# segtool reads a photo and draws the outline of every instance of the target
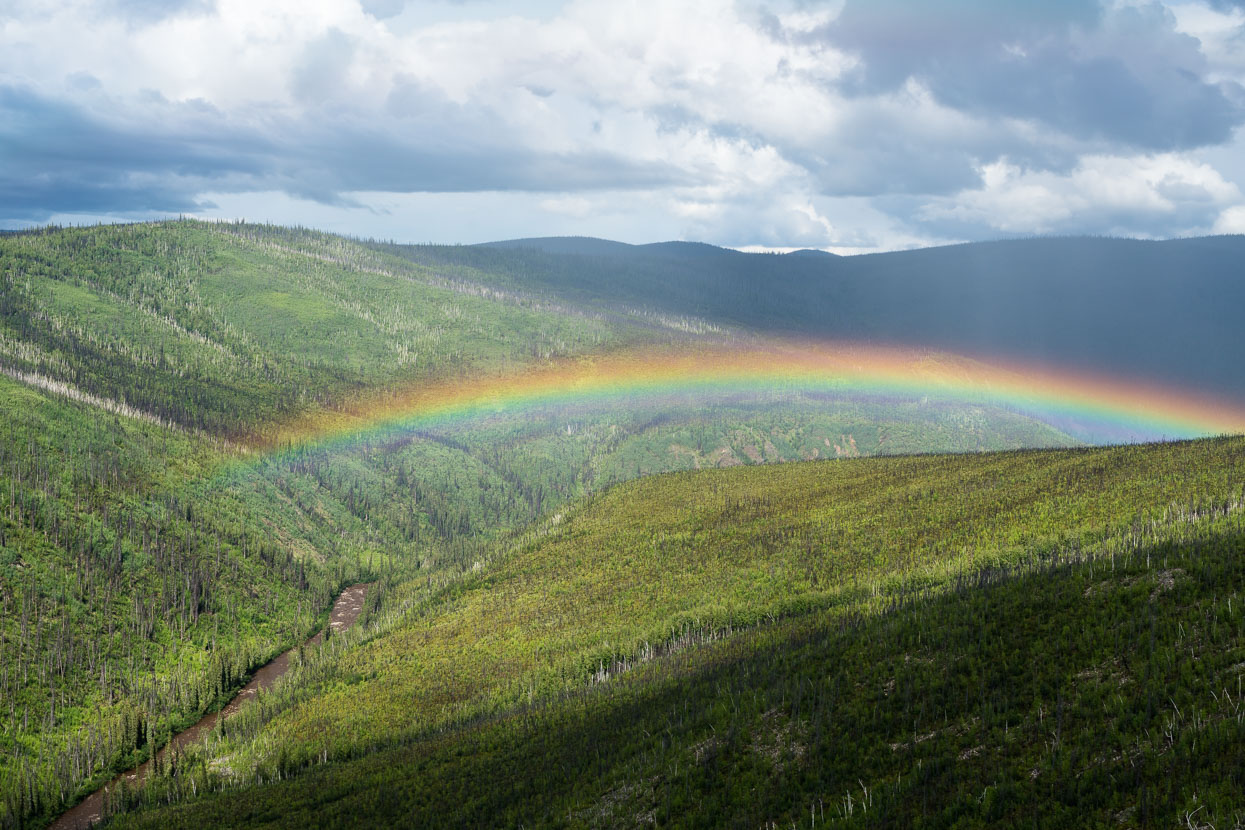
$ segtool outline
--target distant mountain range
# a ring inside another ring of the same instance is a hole
[[[1033,361],[1139,379],[1151,379],[1245,399],[1245,325],[1245,235],[1155,241],[1103,238],[1038,238],[967,244],[890,253],[842,257],[812,250],[781,254],[749,254],[699,243],[674,242],[634,245],[583,237],[518,239],[473,246],[386,246],[421,262],[464,265],[507,275],[528,290],[541,290],[589,304],[621,304],[695,316],[770,333],[915,345],[1002,359]]]

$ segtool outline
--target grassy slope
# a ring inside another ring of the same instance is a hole
[[[386,386],[548,360],[558,355],[636,343],[719,335],[710,325],[643,312],[576,309],[554,297],[526,295],[495,274],[447,275],[330,235],[268,227],[173,222],[6,235],[0,242],[0,368],[28,379],[0,378],[0,743],[0,826],[23,814],[53,812],[109,769],[123,768],[168,730],[212,705],[254,665],[303,636],[343,581],[397,571],[426,580],[470,569],[490,540],[538,518],[592,486],[655,471],[735,460],[798,458],[854,431],[863,453],[885,447],[862,423],[880,415],[891,420],[892,446],[954,449],[1059,442],[1067,439],[1035,422],[1000,413],[793,410],[776,416],[729,410],[706,424],[698,415],[656,422],[644,413],[602,415],[569,436],[560,422],[500,424],[478,433],[418,437],[400,446],[362,446],[301,457],[293,463],[242,463],[234,441],[264,440],[278,424]],[[84,404],[41,391],[38,384],[64,384],[96,402]],[[149,419],[115,415],[107,408],[143,412]]]
[[[308,240],[284,229],[179,222],[34,233],[0,239],[0,271],[5,279],[0,320],[0,354],[7,368],[42,374],[104,398],[121,400],[175,422],[217,433],[245,435],[315,404],[340,401],[345,394],[385,384],[533,360],[653,336],[650,329],[603,321],[589,315],[560,314],[447,286],[426,268],[384,259],[344,240],[317,234]]]
[[[1235,676],[1241,665],[1241,508],[1245,438],[1170,445],[972,456],[893,458],[669,475],[622,485],[573,510],[541,536],[418,610],[405,625],[341,655],[332,667],[308,674],[235,723],[214,751],[241,780],[282,778],[320,758],[349,758],[397,744],[406,748],[156,815],[150,822],[301,823],[311,810],[326,810],[341,823],[444,819],[446,823],[629,824],[650,814],[661,822],[716,824],[738,815],[742,826],[848,808],[844,797],[872,799],[870,820],[1006,820],[1041,804],[1052,823],[1069,823],[1085,810],[1146,820],[1192,804],[1193,791],[1220,821],[1239,805]],[[198,761],[170,788],[216,786]],[[1098,564],[1049,569],[1052,556],[1099,556]],[[632,669],[589,692],[590,679]],[[653,649],[682,652],[673,659],[645,660]],[[1209,764],[1220,762],[1224,777],[1208,776]]]
[[[121,817],[118,827],[594,826],[804,827],[821,825],[942,827],[989,826],[1090,827],[1137,826],[1238,826],[1245,815],[1240,698],[1245,540],[1239,528],[1229,536],[1141,552],[1107,572],[1084,565],[1040,570],[988,586],[980,585],[845,627],[824,619],[784,624],[647,664],[612,683],[549,704],[539,703],[341,765],[318,766],[290,780],[207,797],[184,805]]]
[[[420,281],[417,268],[384,273],[373,259],[355,263],[356,246],[341,242],[330,259],[322,249],[295,251],[281,245],[282,230],[246,239],[245,228],[168,223],[16,235],[0,241],[0,367],[39,380],[33,385],[0,378],[0,681],[4,702],[0,746],[0,825],[20,814],[53,810],[103,770],[122,768],[150,745],[150,736],[192,719],[256,664],[305,634],[340,583],[390,567],[443,567],[454,520],[476,501],[447,495],[425,509],[363,454],[338,459],[313,473],[240,464],[238,450],[220,439],[261,437],[274,420],[304,414],[383,383],[543,359],[562,351],[653,336],[650,329],[543,311]],[[425,490],[440,495],[447,476],[465,472],[458,452],[434,470],[421,469]],[[476,518],[500,526],[529,520],[532,510],[506,510],[504,504]],[[77,403],[41,390],[37,383],[63,383],[97,403]],[[106,407],[137,409],[150,419],[113,415]]]

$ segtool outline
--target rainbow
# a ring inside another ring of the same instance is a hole
[[[292,448],[341,444],[374,437],[457,425],[488,417],[563,408],[609,411],[679,401],[690,402],[796,393],[962,402],[1012,409],[1074,433],[1138,440],[1171,439],[1245,432],[1245,406],[1164,387],[1032,366],[990,364],[946,353],[845,343],[768,341],[735,346],[650,348],[568,359],[541,366],[384,390],[339,411],[318,414],[281,427],[264,442],[265,456]]]

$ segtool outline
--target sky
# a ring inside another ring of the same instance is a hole
[[[591,235],[631,242],[686,239],[750,250],[809,248],[855,253],[1038,234],[1088,234],[1159,238],[1245,231],[1245,0],[929,0],[739,0],[569,0],[0,0],[0,227],[141,220],[180,215],[297,224],[358,236],[410,242],[469,243],[526,236]]]

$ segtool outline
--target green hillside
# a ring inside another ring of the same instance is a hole
[[[0,244],[0,827],[57,812],[225,699],[261,663],[297,642],[322,621],[335,592],[350,581],[383,578],[395,588],[377,614],[391,613],[471,571],[498,543],[587,493],[641,475],[679,469],[916,450],[976,450],[1069,444],[1067,435],[1013,413],[972,407],[794,399],[777,406],[724,405],[711,411],[595,411],[568,420],[552,412],[412,435],[382,444],[367,441],[271,458],[263,452],[286,425],[403,386],[535,365],[563,356],[633,346],[741,336],[702,321],[524,291],[502,274],[437,270],[328,234],[258,225],[166,222],[6,234]]]
[[[511,482],[484,464],[464,464],[464,452],[426,441],[385,457],[381,470],[366,450],[295,469],[256,466],[245,444],[262,441],[285,420],[312,414],[387,385],[546,359],[557,354],[658,337],[650,324],[633,326],[478,295],[399,262],[393,272],[352,242],[280,229],[178,222],[15,234],[0,242],[0,563],[0,681],[4,726],[0,735],[0,825],[30,814],[52,814],[107,773],[142,757],[171,730],[223,701],[254,667],[309,633],[341,584],[389,570],[440,572],[461,555],[467,522],[484,532],[530,521],[544,506],[523,501],[517,485],[541,487],[542,479]],[[486,505],[446,483],[456,478],[501,491]],[[402,462],[418,470],[419,494],[391,471]]]
[[[1245,0],[675,0],[0,0],[0,830],[192,830],[696,828],[744,830],[1052,828],[1245,829]]]
[[[1238,530],[1240,438],[1114,449],[976,453],[1072,443],[1065,434],[1012,412],[934,402],[787,395],[767,400],[496,415],[417,432],[267,452],[288,428],[403,387],[546,364],[558,358],[650,344],[749,342],[752,332],[671,309],[547,285],[499,266],[411,261],[405,252],[303,230],[249,225],[173,222],[5,234],[0,247],[0,827],[39,826],[231,695],[259,665],[317,629],[342,585],[375,581],[362,625],[298,659],[286,682],[173,764],[171,776],[116,800],[132,822],[306,825],[310,809],[374,825],[451,815],[465,824],[723,823],[799,822],[839,803],[857,821],[859,798],[911,824],[918,783],[923,813],[944,823],[1009,814],[973,811],[948,755],[991,758],[998,728],[1018,741],[1006,785],[1006,799],[1060,799],[1100,737],[1081,727],[1065,761],[1042,731],[1052,709],[1083,725],[1090,709],[1066,684],[1086,671],[1114,679],[1108,652],[1138,681],[1110,700],[1110,713],[1145,711],[1110,728],[1134,778],[1108,770],[1101,802],[1140,821],[1180,806],[1209,821],[1232,815],[1231,787],[1202,787],[1201,763],[1236,774],[1220,747],[1232,724],[1192,703],[1239,699],[1223,666],[1240,665],[1236,598]],[[860,690],[889,682],[872,655],[916,655],[905,633],[929,628],[943,639],[919,639],[928,660],[889,678],[921,705],[897,715]],[[982,640],[972,616],[988,606],[1032,622]],[[1069,632],[1099,632],[1066,661],[1042,626],[1066,617]],[[1145,651],[1129,627],[1145,601],[1162,610]],[[1183,650],[1199,619],[1215,659]],[[1178,738],[1165,699],[1197,725]],[[1089,585],[1110,607],[1072,602]],[[1067,580],[1068,592],[1032,590],[1042,580]],[[265,813],[274,787],[289,811]],[[1064,569],[1051,560],[1107,556]]]
[[[160,802],[226,787],[225,793],[126,817],[119,826],[302,826],[312,819],[330,825],[736,825],[887,824],[971,825],[1036,819],[1039,825],[1134,824],[1169,826],[1189,814],[1220,827],[1240,815],[1245,771],[1239,754],[1245,531],[1242,526],[1244,438],[1122,448],[870,459],[674,474],[619,485],[495,551],[492,562],[421,601],[398,584],[388,590],[413,602],[406,616],[376,623],[339,647],[332,660],[314,660],[149,791]]]
[[[0,239],[0,273],[5,277],[0,308],[0,357],[5,368],[68,383],[85,393],[121,402],[168,421],[220,435],[247,437],[275,419],[343,400],[350,393],[387,384],[571,353],[655,336],[653,326],[630,325],[568,308],[542,309],[521,298],[482,296],[479,287],[439,279],[433,272],[339,238],[272,227],[170,222],[30,232]]]

